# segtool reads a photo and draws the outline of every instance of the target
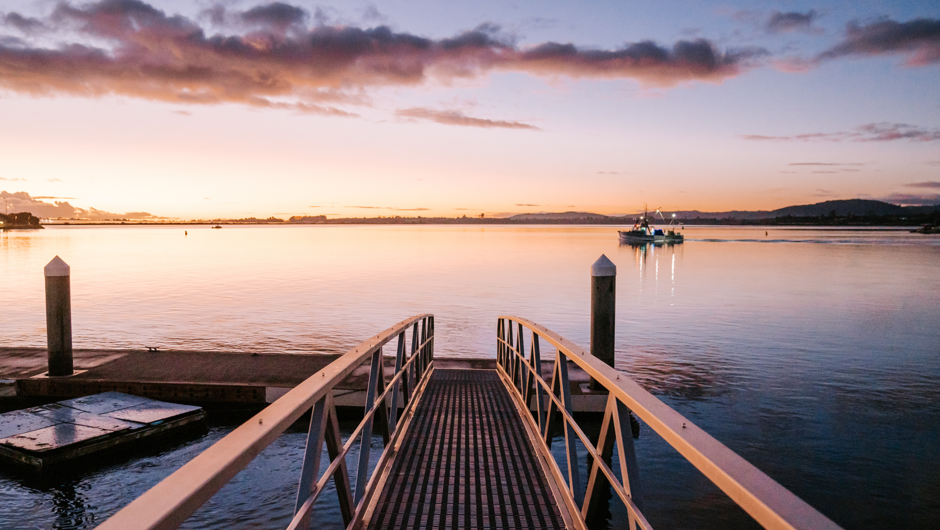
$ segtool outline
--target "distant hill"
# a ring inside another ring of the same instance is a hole
[[[853,216],[873,216],[904,215],[908,208],[876,200],[852,199],[848,200],[837,200],[827,201],[810,205],[792,206],[783,208],[770,212],[772,217],[783,217],[787,216],[802,217],[836,216],[840,217]]]
[[[667,219],[674,213],[677,219],[684,220],[700,219],[753,221],[786,217],[867,217],[924,215],[940,209],[940,205],[930,206],[904,207],[876,200],[849,199],[826,201],[814,204],[791,206],[774,210],[707,212],[695,210],[675,211],[663,210],[663,214]],[[520,222],[533,222],[612,221],[626,218],[631,219],[641,216],[642,212],[622,216],[614,215],[610,216],[586,212],[559,212],[557,213],[530,213],[511,216],[508,220]],[[650,211],[647,215],[654,216],[654,212]]]
[[[790,206],[771,211],[761,210],[755,211],[702,212],[697,210],[689,211],[664,212],[667,216],[675,212],[678,219],[729,219],[750,220],[771,219],[781,217],[824,217],[828,216],[841,217],[901,216],[928,214],[939,209],[940,205],[936,206],[914,206],[904,207],[876,200],[850,199],[826,201],[814,204]]]
[[[542,213],[520,214],[507,218],[516,221],[537,221],[560,220],[586,220],[595,219],[600,220],[609,218],[605,215],[585,212],[563,212],[559,213]]]
[[[704,212],[696,210],[690,211],[664,211],[664,215],[668,216],[675,212],[677,219],[693,219],[697,218],[708,219],[761,219],[773,217],[772,212],[764,210],[754,211],[741,211],[711,212]]]

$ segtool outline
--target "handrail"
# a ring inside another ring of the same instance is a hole
[[[547,458],[556,479],[566,486],[561,491],[570,512],[581,514],[581,525],[596,505],[600,491],[606,481],[627,507],[631,528],[651,528],[643,515],[638,471],[629,421],[630,411],[642,420],[766,529],[839,529],[836,524],[630,379],[572,342],[540,325],[520,317],[498,316],[497,349],[498,370],[513,390],[513,396],[527,412],[534,398],[536,413],[526,415],[531,428],[536,429],[543,441],[540,449]],[[567,362],[574,362],[607,391],[608,400],[600,433],[596,447],[581,430],[572,414]],[[567,473],[563,472],[549,453],[554,419],[561,416],[565,436]],[[540,338],[557,348],[550,384],[541,376]],[[580,439],[592,461],[587,486],[581,489],[575,438]],[[614,448],[618,451],[622,481],[615,476],[608,464]],[[526,360],[524,329],[529,331],[530,355]]]
[[[288,528],[308,528],[311,510],[314,502],[330,477],[335,481],[345,525],[353,528],[360,520],[372,493],[365,486],[375,481],[367,475],[372,433],[375,420],[385,442],[385,450],[379,459],[384,460],[402,430],[398,426],[399,390],[400,385],[406,415],[412,410],[433,366],[434,318],[432,314],[421,314],[402,321],[354,347],[280,398],[118,512],[97,528],[105,530],[122,530],[127,528],[158,529],[175,529],[229,481],[266,447],[307,411],[311,411],[311,420],[293,520]],[[341,443],[332,390],[357,368],[371,358],[369,383],[363,419],[345,444]],[[355,495],[351,490],[345,458],[358,436],[360,446]],[[397,337],[395,372],[391,379],[386,381],[381,347]],[[325,442],[331,462],[321,478],[317,481],[322,447]],[[405,352],[406,334],[412,328],[410,355]]]

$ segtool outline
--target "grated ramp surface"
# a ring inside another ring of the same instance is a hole
[[[498,529],[503,528],[538,529],[565,528],[551,489],[511,398],[496,372],[492,370],[435,370],[419,403],[367,528],[384,529]]]

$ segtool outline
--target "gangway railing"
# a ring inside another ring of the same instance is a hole
[[[382,434],[385,448],[375,469],[382,469],[400,435],[404,431],[433,367],[434,317],[427,313],[404,320],[358,345],[303,382],[128,505],[98,527],[103,530],[150,529],[175,529],[229,481],[266,447],[304,414],[312,412],[293,517],[288,529],[308,529],[313,505],[331,478],[335,481],[344,522],[347,528],[360,524],[379,477],[369,473],[370,450],[374,430]],[[341,440],[333,395],[333,389],[365,361],[371,361],[363,419],[343,445]],[[382,347],[397,337],[394,374],[386,381]],[[359,445],[355,490],[352,489],[345,458],[357,441]],[[325,443],[331,463],[318,480],[322,448]],[[410,354],[406,352],[406,334],[411,329]],[[404,410],[399,421],[398,413],[400,397],[403,401]]]
[[[499,316],[497,328],[498,371],[512,389],[511,393],[523,411],[529,427],[541,441],[540,450],[571,514],[580,517],[579,526],[584,526],[599,502],[602,490],[608,485],[628,509],[629,529],[648,529],[652,528],[644,516],[640,479],[629,416],[631,411],[642,420],[766,529],[835,529],[839,527],[812,507],[627,377],[570,341],[547,329],[526,319],[512,316]],[[585,434],[573,416],[568,371],[569,361],[581,368],[608,393],[602,425],[596,445]],[[565,440],[565,469],[560,468],[550,451],[556,423],[560,416]],[[556,349],[551,381],[547,382],[541,374],[541,344],[543,340]],[[582,486],[578,465],[580,456],[575,440],[580,440],[591,459],[586,485]],[[620,463],[620,479],[608,467],[615,449]],[[526,329],[530,353],[525,359]]]

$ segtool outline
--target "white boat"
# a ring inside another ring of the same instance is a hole
[[[673,214],[673,219],[666,229],[659,229],[650,226],[648,213],[644,209],[644,215],[635,221],[634,227],[628,231],[618,231],[620,242],[629,244],[664,243],[670,244],[681,243],[684,241],[684,235],[677,231],[679,227],[675,225],[675,214]],[[666,221],[658,208],[656,211],[660,216],[663,221]]]

